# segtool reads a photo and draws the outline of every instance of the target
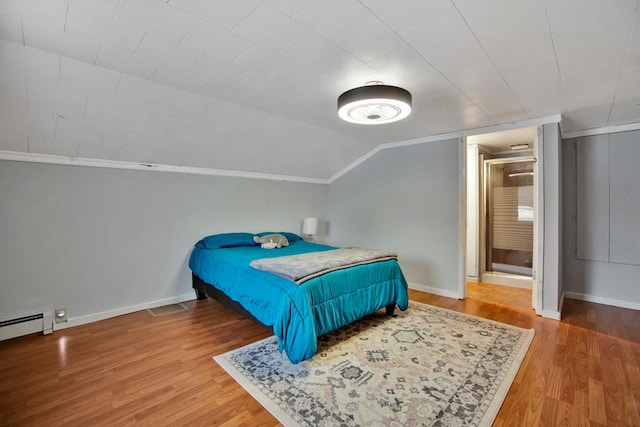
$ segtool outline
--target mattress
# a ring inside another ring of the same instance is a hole
[[[277,249],[263,249],[259,246],[245,246],[211,249],[196,245],[191,254],[189,265],[194,274],[210,285],[215,287],[240,304],[258,320],[271,328],[279,340],[280,350],[285,352],[294,364],[313,356],[317,349],[317,340],[319,336],[352,322],[388,305],[395,304],[403,311],[408,307],[407,283],[397,261],[393,259],[337,270],[314,278],[299,284],[275,274],[258,270],[250,266],[251,260],[331,250],[335,247],[297,240],[290,242],[288,247]]]

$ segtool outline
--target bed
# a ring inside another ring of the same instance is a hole
[[[265,249],[253,241],[254,233],[227,233],[208,236],[198,242],[191,253],[189,266],[193,274],[193,286],[199,299],[211,297],[272,329],[279,340],[280,352],[284,351],[293,364],[312,357],[316,353],[318,337],[386,307],[389,315],[397,305],[403,311],[408,307],[407,283],[395,257],[387,257],[346,267],[339,267],[296,280],[282,274],[264,270],[254,266],[260,263],[278,262],[289,258],[326,256],[341,249],[330,246],[303,241],[297,234],[281,232],[288,240],[288,246],[277,249]]]

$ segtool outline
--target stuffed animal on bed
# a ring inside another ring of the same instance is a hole
[[[258,236],[253,237],[254,242],[261,244],[261,247],[268,249],[285,247],[289,245],[287,238],[281,234],[268,234],[270,235]]]

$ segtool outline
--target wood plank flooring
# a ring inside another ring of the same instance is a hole
[[[511,307],[518,307],[532,310],[532,293],[531,289],[507,286],[481,282],[467,282],[466,287],[466,297],[470,299],[497,304],[507,305]]]
[[[190,310],[154,317],[143,311],[57,332],[49,336],[33,335],[0,343],[0,425],[5,426],[171,425],[262,426],[279,425],[275,419],[252,398],[212,360],[213,356],[269,336],[269,331],[210,300],[186,302]],[[624,426],[640,426],[640,312],[572,300],[565,300],[564,318],[560,322],[535,316],[531,310],[484,302],[471,298],[461,301],[410,290],[410,299],[527,328],[535,328],[536,336],[496,419],[495,426]]]

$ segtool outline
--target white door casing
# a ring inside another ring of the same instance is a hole
[[[532,306],[537,314],[541,314],[542,306],[543,280],[544,240],[544,179],[543,156],[543,137],[542,126],[538,126],[533,146],[534,160],[534,223],[533,228],[534,232],[533,249],[532,298]]]

